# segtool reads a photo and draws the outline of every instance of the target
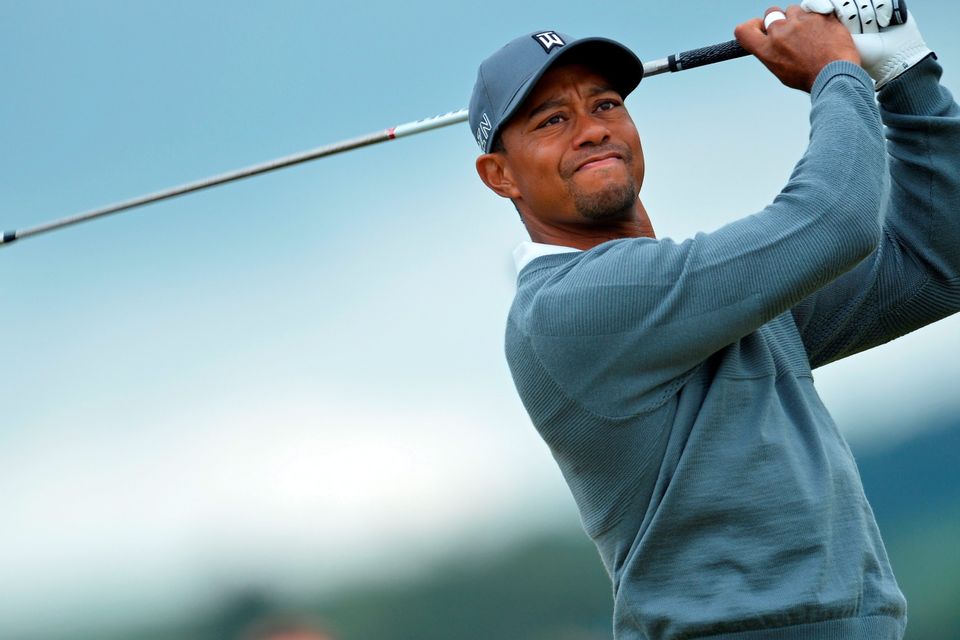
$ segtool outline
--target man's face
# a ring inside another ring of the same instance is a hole
[[[620,96],[603,76],[584,65],[572,64],[552,68],[542,77],[521,107],[502,130],[504,169],[514,192],[508,194],[522,211],[532,214],[544,221],[565,224],[584,224],[632,220],[644,174],[644,163],[639,136]]]

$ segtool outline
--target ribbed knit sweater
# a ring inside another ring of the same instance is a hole
[[[642,238],[612,240],[587,251],[535,257],[521,272],[506,331],[506,353],[516,386],[533,423],[550,448],[576,500],[585,532],[594,540],[614,586],[614,636],[620,640],[699,638],[718,640],[901,639],[906,622],[906,604],[896,582],[851,452],[815,391],[811,369],[890,340],[960,310],[960,110],[939,82],[941,67],[929,57],[880,91],[878,109],[871,79],[853,63],[828,64],[813,86],[810,144],[782,192],[763,211],[683,242]]]

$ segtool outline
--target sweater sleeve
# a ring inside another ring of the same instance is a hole
[[[547,371],[573,399],[589,410],[611,417],[632,415],[659,407],[695,368],[715,352],[749,334],[855,266],[875,249],[880,234],[879,216],[884,170],[882,129],[870,79],[857,65],[834,61],[821,72],[812,90],[810,145],[780,195],[761,212],[681,243],[642,238],[611,241],[570,259],[538,289],[524,321],[534,349]]]
[[[938,84],[943,70],[932,55],[883,89],[879,96],[889,155],[889,193],[884,204],[883,237],[876,251],[855,269],[801,302],[792,311],[813,367],[823,365],[893,339],[960,310],[960,109],[947,89]]]

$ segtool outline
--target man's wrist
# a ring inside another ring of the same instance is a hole
[[[885,111],[891,113],[915,115],[937,113],[942,106],[943,96],[938,87],[943,70],[938,61],[936,54],[931,52],[918,63],[878,90],[877,96]]]
[[[854,78],[865,87],[873,91],[873,81],[864,69],[855,63],[845,60],[838,60],[830,63],[823,68],[818,75],[811,89],[811,99],[816,100],[820,94],[833,79],[839,76],[848,76]]]

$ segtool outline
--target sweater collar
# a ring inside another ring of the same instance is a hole
[[[574,252],[579,252],[580,250],[575,248],[558,245],[547,244],[528,241],[523,241],[513,250],[513,257],[515,262],[516,270],[518,274],[534,259],[543,256]]]

